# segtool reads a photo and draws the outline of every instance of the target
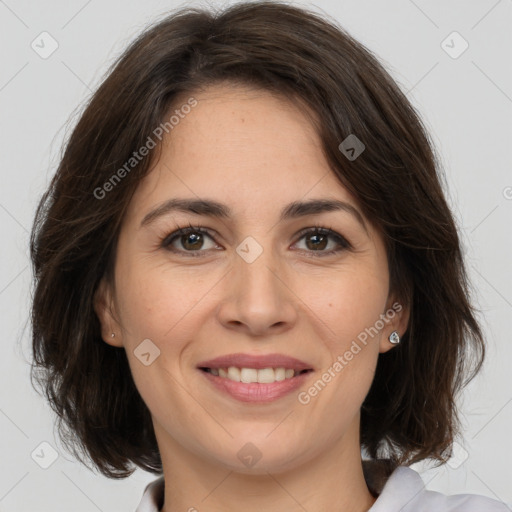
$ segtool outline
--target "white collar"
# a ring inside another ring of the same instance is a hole
[[[385,482],[383,488],[374,504],[367,512],[487,512],[510,512],[512,508],[503,503],[483,496],[472,494],[462,494],[447,496],[441,493],[427,490],[420,475],[414,470],[405,466],[399,466],[392,473]],[[164,503],[164,477],[163,475],[146,486],[142,499],[135,512],[159,512]]]

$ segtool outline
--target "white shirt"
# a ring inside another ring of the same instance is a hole
[[[461,494],[448,496],[438,492],[426,490],[420,475],[414,470],[405,466],[398,466],[387,480],[378,498],[368,512],[512,512],[512,504],[507,505],[504,503],[484,496],[472,494]],[[141,502],[135,512],[159,512],[164,500],[164,480],[163,476],[148,485],[145,489]]]

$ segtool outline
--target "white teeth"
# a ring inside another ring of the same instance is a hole
[[[260,383],[271,383],[275,381],[275,371],[271,368],[267,368],[265,369],[261,369],[257,371],[257,381]]]
[[[285,369],[284,367],[259,369],[249,368],[238,368],[233,366],[226,369],[225,368],[211,369],[209,370],[212,374],[238,382],[249,383],[272,383],[292,378],[295,374],[299,375],[300,371],[295,372],[293,369]]]
[[[242,368],[240,372],[241,380],[241,382],[247,383],[258,382],[258,370],[256,369]]]
[[[227,373],[227,377],[231,380],[235,381],[240,382],[241,378],[240,371],[238,368],[234,367],[229,367]]]
[[[281,381],[285,379],[286,377],[286,373],[285,369],[281,367],[282,368],[277,368],[274,370],[275,376],[275,380],[277,381]]]

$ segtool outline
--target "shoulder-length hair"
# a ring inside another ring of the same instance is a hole
[[[428,458],[445,463],[461,426],[455,396],[479,371],[485,356],[483,337],[473,307],[457,228],[443,193],[444,178],[432,142],[417,112],[376,57],[335,22],[307,10],[275,1],[236,4],[219,12],[193,8],[177,10],[145,31],[120,56],[86,106],[67,142],[55,175],[38,206],[31,235],[31,257],[35,275],[32,311],[33,366],[32,373],[58,417],[59,434],[67,446],[84,464],[88,458],[105,476],[127,478],[137,467],[160,475],[162,464],[148,408],[134,385],[125,351],[103,342],[92,300],[102,277],[112,280],[117,239],[124,213],[139,183],[158,156],[158,148],[134,163],[134,152],[145,146],[158,127],[166,125],[178,98],[218,83],[240,84],[269,91],[307,106],[329,165],[341,184],[353,194],[367,218],[377,227],[385,241],[390,273],[390,291],[410,312],[409,326],[399,346],[379,356],[374,380],[361,408],[361,444],[370,459],[387,459],[389,469]],[[352,133],[366,146],[360,157],[350,160],[338,147]]]

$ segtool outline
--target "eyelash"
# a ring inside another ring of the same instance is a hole
[[[323,227],[323,226],[316,225],[313,227],[302,229],[298,234],[298,239],[296,243],[309,234],[318,234],[331,237],[338,244],[337,248],[325,251],[300,250],[301,252],[314,253],[320,253],[310,257],[323,257],[335,254],[344,250],[348,250],[352,249],[352,245],[342,236],[337,233],[330,228]],[[160,246],[172,252],[180,254],[185,254],[191,257],[202,257],[202,253],[209,252],[204,250],[188,251],[175,249],[171,247],[172,243],[181,236],[194,233],[200,233],[207,236],[213,240],[213,236],[207,229],[189,224],[189,227],[181,228],[165,236],[161,241]]]

